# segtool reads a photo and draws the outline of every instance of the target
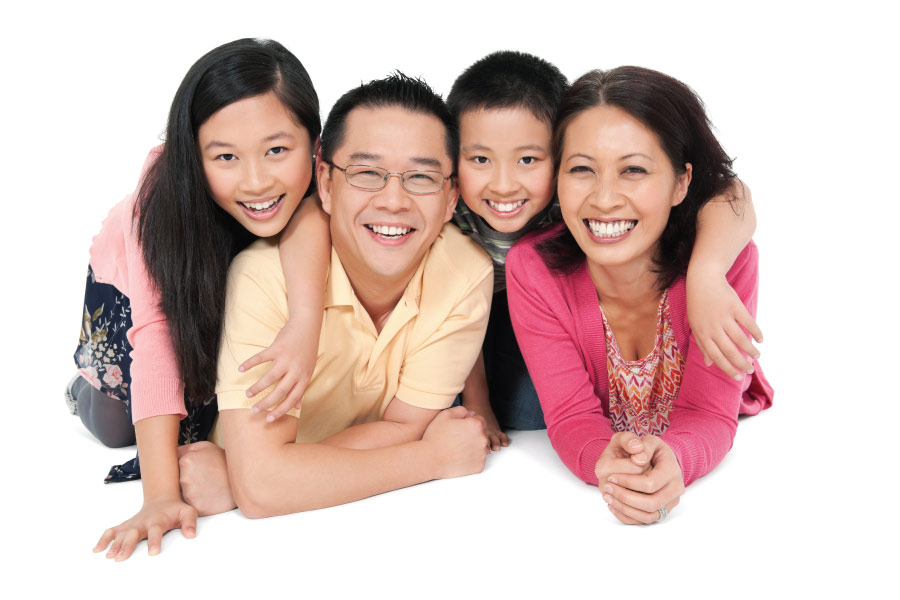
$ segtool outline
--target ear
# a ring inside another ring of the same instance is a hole
[[[451,177],[450,182],[450,188],[448,194],[448,203],[444,218],[444,224],[450,221],[454,213],[459,197],[459,190],[455,177]]]
[[[321,155],[319,154],[316,160],[316,174],[318,193],[323,210],[330,216],[332,212],[331,209],[331,196],[333,183],[332,176],[332,172],[329,164],[321,160]]]
[[[692,177],[692,167],[691,163],[685,163],[685,172],[676,176],[676,185],[675,196],[672,205],[673,207],[681,204],[686,196]]]

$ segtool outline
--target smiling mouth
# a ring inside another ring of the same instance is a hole
[[[489,200],[485,200],[486,204],[495,212],[500,214],[516,212],[520,208],[527,202],[527,198],[513,202],[494,202]]]
[[[364,225],[367,229],[382,238],[392,240],[398,240],[415,231],[415,229],[410,227],[387,226],[379,225]]]
[[[242,207],[251,212],[258,214],[264,214],[276,208],[282,201],[285,195],[283,194],[263,202],[238,202]]]
[[[626,234],[632,230],[637,224],[637,220],[621,220],[609,222],[589,219],[584,219],[583,221],[590,231],[593,236],[600,238],[615,238]]]

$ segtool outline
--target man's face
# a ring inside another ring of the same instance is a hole
[[[401,186],[400,176],[390,176],[384,189],[376,191],[361,190],[348,183],[345,173],[323,162],[318,165],[319,192],[323,208],[331,217],[332,243],[355,287],[377,286],[411,277],[443,226],[451,218],[457,199],[457,189],[454,182],[448,179],[437,192],[423,195],[412,194]],[[396,173],[412,170],[434,171],[448,177],[452,171],[452,164],[445,145],[445,127],[437,117],[396,107],[362,108],[351,110],[347,117],[343,142],[333,155],[333,163],[342,169],[352,165],[365,165]]]

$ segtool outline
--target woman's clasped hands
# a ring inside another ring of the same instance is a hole
[[[621,522],[628,524],[649,524],[662,520],[678,503],[685,489],[681,468],[671,448],[657,436],[650,435],[640,438],[632,432],[619,432],[614,435],[597,462],[595,470],[598,480],[598,486],[609,509]]]

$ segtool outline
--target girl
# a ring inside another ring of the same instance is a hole
[[[575,82],[563,99],[553,140],[560,206],[564,224],[523,241],[507,255],[507,282],[512,323],[543,409],[551,441],[564,463],[582,480],[600,487],[611,512],[621,521],[631,524],[657,522],[677,505],[685,486],[711,470],[731,447],[739,414],[755,414],[770,406],[773,393],[754,358],[748,374],[734,378],[704,363],[687,319],[685,275],[695,240],[700,210],[712,198],[728,190],[736,178],[729,159],[714,136],[699,98],[685,85],[661,73],[636,67],[622,67],[608,72],[592,71]],[[751,313],[756,312],[757,250],[752,242],[739,254],[726,278]],[[746,335],[735,324],[732,339]]]
[[[318,307],[295,320],[295,327],[306,328],[312,347],[298,353],[314,360],[324,286],[308,285],[308,281],[323,281],[330,249],[326,223],[314,198],[300,203],[311,190],[315,148],[321,128],[317,95],[302,63],[279,43],[267,40],[242,39],[220,46],[199,59],[187,73],[172,102],[164,145],[150,152],[138,190],[111,210],[92,246],[81,339],[76,358],[82,377],[70,384],[68,398],[88,429],[107,445],[127,445],[136,439],[140,461],[113,468],[107,481],[142,477],[145,504],[135,516],[103,534],[94,550],[123,561],[141,539],[147,538],[149,554],[159,553],[162,533],[179,526],[186,537],[195,536],[197,512],[180,497],[177,445],[205,439],[215,415],[214,388],[223,318],[227,270],[232,258],[255,238],[276,235],[287,227],[283,243],[302,243],[308,258],[288,284],[294,306]]]

